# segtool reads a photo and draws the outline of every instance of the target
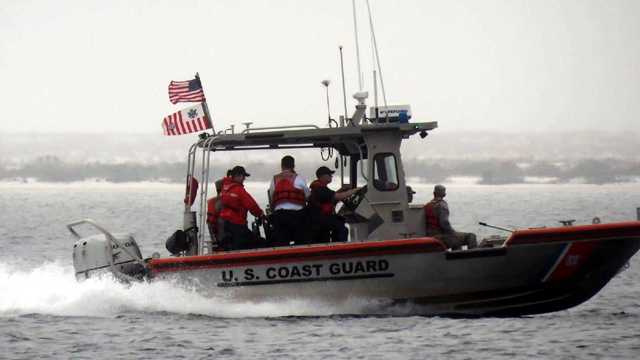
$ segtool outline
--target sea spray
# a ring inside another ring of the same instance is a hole
[[[238,301],[227,297],[228,293],[223,291],[211,297],[205,297],[190,287],[180,283],[169,281],[144,282],[128,284],[120,282],[109,276],[88,279],[79,283],[75,279],[72,267],[58,262],[50,262],[31,269],[21,269],[16,265],[0,264],[0,316],[17,316],[27,314],[41,314],[63,316],[102,317],[111,317],[125,313],[150,313],[163,312],[179,314],[193,314],[224,318],[302,316],[325,316],[337,314],[363,314],[380,312],[381,303],[360,299],[352,299],[337,304],[291,298],[258,302]]]

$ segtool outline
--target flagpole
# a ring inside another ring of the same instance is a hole
[[[202,102],[203,110],[207,119],[207,120],[211,126],[212,134],[213,135],[215,135],[215,130],[213,126],[213,122],[210,114],[206,100],[206,96],[205,95],[205,100]],[[204,88],[200,79],[198,71],[195,75],[195,77],[198,81],[199,82],[202,89],[204,95]]]

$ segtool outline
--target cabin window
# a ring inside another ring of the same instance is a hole
[[[376,189],[380,191],[393,191],[397,189],[399,185],[396,160],[395,155],[391,153],[380,153],[375,155],[374,160],[374,176],[373,183]]]

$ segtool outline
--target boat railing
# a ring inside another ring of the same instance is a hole
[[[274,126],[268,127],[248,127],[241,132],[241,134],[249,134],[253,132],[261,131],[276,130],[284,130],[307,129],[321,129],[317,125],[311,124],[301,124],[299,125]]]

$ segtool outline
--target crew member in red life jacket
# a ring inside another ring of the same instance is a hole
[[[332,242],[346,242],[348,239],[348,232],[343,218],[335,213],[335,207],[336,203],[350,196],[358,190],[357,188],[336,192],[328,188],[328,184],[332,182],[332,176],[335,172],[325,166],[321,166],[316,171],[316,175],[317,179],[312,182],[310,186],[311,192],[309,199],[308,210],[311,223],[310,227],[312,230],[312,241],[315,243],[327,242],[330,238]]]
[[[293,242],[297,244],[304,244],[310,242],[309,233],[307,230],[307,218],[305,209],[306,201],[310,193],[310,189],[308,188],[304,179],[294,171],[295,165],[295,161],[292,156],[286,155],[281,160],[281,172],[274,176],[269,189],[269,200],[271,208],[274,212],[272,218],[273,229],[272,236],[272,242],[274,246],[286,246]]]
[[[256,202],[248,192],[244,188],[243,183],[246,177],[250,176],[242,166],[237,166],[230,170],[230,176],[223,179],[222,189],[220,197],[223,208],[222,209],[219,216],[223,221],[223,235],[220,242],[223,249],[228,250],[247,249],[257,247],[257,240],[254,235],[247,226],[247,213],[248,211],[257,218],[263,218],[264,214]]]
[[[426,235],[435,237],[444,242],[447,247],[453,250],[459,250],[464,244],[469,249],[477,247],[477,242],[475,234],[471,233],[458,232],[453,229],[449,221],[449,212],[448,205],[444,198],[446,195],[446,188],[442,185],[436,185],[433,192],[434,198],[424,206],[424,210],[426,219]]]
[[[207,219],[206,221],[211,238],[212,242],[214,248],[220,246],[218,240],[221,234],[220,235],[219,231],[222,227],[220,221],[219,215],[222,209],[222,203],[220,200],[220,194],[222,189],[224,178],[215,181],[215,185],[217,196],[210,198],[207,202]],[[227,171],[227,178],[229,175],[231,171]]]

